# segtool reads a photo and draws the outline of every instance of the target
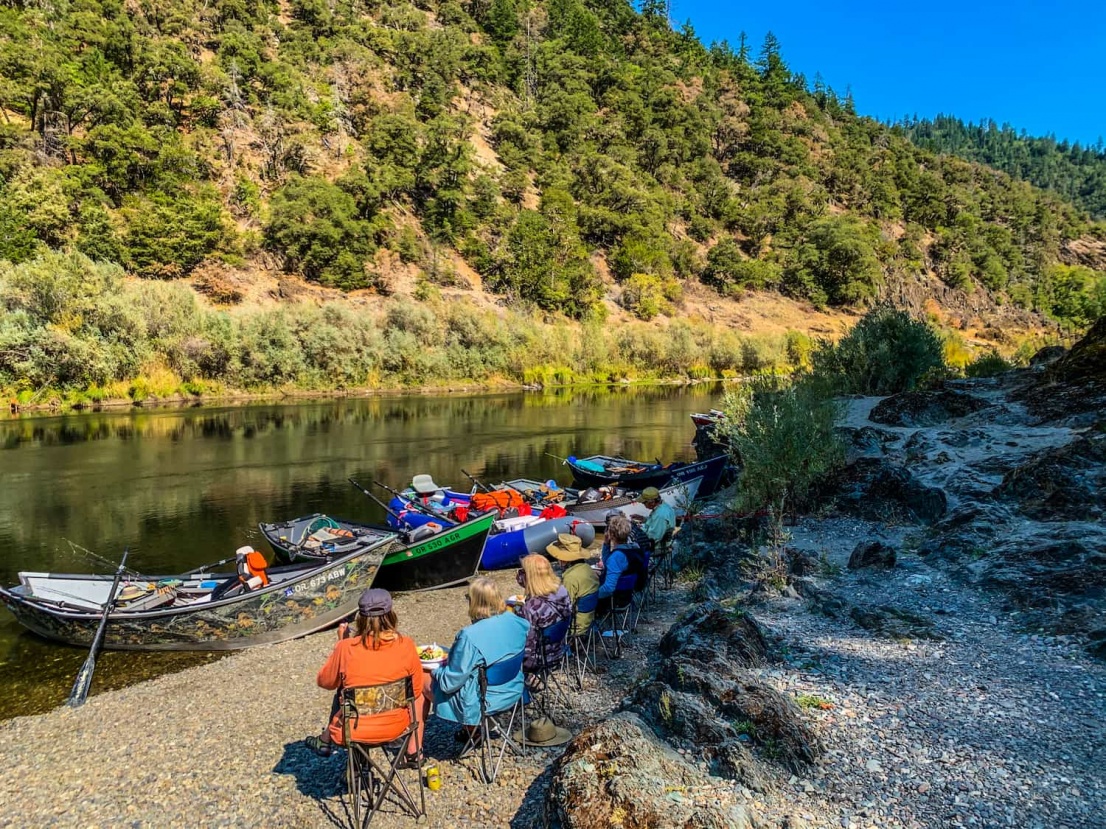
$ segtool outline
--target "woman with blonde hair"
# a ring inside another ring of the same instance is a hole
[[[463,740],[480,722],[479,666],[493,664],[524,652],[530,622],[512,613],[508,613],[498,586],[490,578],[480,577],[471,582],[467,595],[470,624],[458,633],[450,650],[446,664],[432,672],[432,694],[436,716],[467,727],[457,736]],[[517,679],[504,685],[489,688],[487,697],[488,709],[493,711],[508,707],[516,701],[523,692],[523,678],[520,670]]]
[[[556,664],[559,660],[559,651],[564,647],[563,643],[546,643],[544,659],[542,653],[541,629],[569,618],[572,610],[572,602],[567,590],[553,570],[548,560],[540,554],[532,554],[523,558],[516,578],[525,591],[525,600],[516,612],[531,624],[527,637],[524,670],[535,671],[547,664]]]

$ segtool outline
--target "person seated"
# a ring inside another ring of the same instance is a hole
[[[592,555],[584,546],[580,538],[570,534],[559,534],[557,541],[547,547],[545,551],[562,565],[562,582],[572,602],[577,603],[581,597],[597,593],[599,586],[599,578],[594,568],[586,562]],[[581,635],[587,632],[594,620],[594,612],[578,612],[570,633]]]
[[[428,708],[432,697],[435,713],[439,718],[464,726],[457,736],[459,740],[467,740],[477,729],[481,720],[479,666],[487,666],[524,652],[530,623],[522,617],[508,612],[498,586],[491,578],[481,577],[472,581],[467,594],[471,624],[461,630],[451,646],[446,664],[431,672],[431,693],[424,702],[424,710]],[[516,679],[504,685],[489,688],[487,702],[489,712],[509,708],[523,693],[522,671]]]
[[[675,511],[673,507],[661,499],[659,491],[656,487],[648,487],[641,493],[641,500],[644,506],[650,509],[650,513],[642,523],[641,528],[650,549],[655,549],[668,532],[675,529],[677,520]]]
[[[521,568],[516,576],[518,583],[525,589],[525,601],[514,612],[530,623],[525,649],[524,670],[528,672],[539,671],[545,664],[552,665],[558,663],[563,643],[546,643],[543,661],[541,634],[541,629],[568,619],[572,611],[572,602],[568,592],[546,558],[539,554],[530,554],[521,559]]]
[[[608,520],[603,548],[601,566],[603,577],[598,591],[599,597],[599,605],[597,611],[601,614],[609,610],[620,581],[625,576],[633,576],[637,578],[633,589],[639,588],[647,571],[647,559],[644,551],[636,544],[630,541],[631,529],[631,522],[623,513],[616,513]]]
[[[321,757],[329,757],[344,741],[341,695],[346,688],[386,684],[410,676],[416,700],[416,717],[422,711],[423,673],[415,643],[409,638],[398,633],[398,618],[388,591],[370,587],[360,597],[355,629],[352,633],[344,622],[338,629],[339,640],[317,677],[317,684],[322,688],[336,690],[328,724],[319,736],[309,736],[305,741],[307,747]],[[411,724],[407,710],[396,710],[376,714],[359,716],[350,735],[358,742],[385,743],[399,736]],[[413,737],[406,748],[405,765],[410,765],[415,761],[424,726],[420,720],[418,741]]]

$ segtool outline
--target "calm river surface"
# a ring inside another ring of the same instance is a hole
[[[240,544],[252,543],[271,557],[256,524],[316,512],[381,522],[382,511],[347,483],[350,476],[366,484],[374,478],[399,488],[415,474],[429,471],[439,483],[468,487],[460,468],[491,481],[522,475],[570,482],[569,470],[549,455],[623,454],[631,458],[672,460],[693,458],[690,412],[709,408],[722,395],[718,385],[689,387],[636,387],[551,393],[345,399],[290,404],[116,412],[0,420],[0,580],[16,584],[18,571],[110,572],[126,545],[131,549],[127,566],[141,572],[176,573],[232,555]],[[0,607],[0,718],[40,712],[63,702],[86,651],[44,641],[26,631]],[[94,693],[217,657],[213,655],[109,652],[98,660]]]

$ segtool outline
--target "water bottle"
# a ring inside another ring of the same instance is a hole
[[[437,765],[431,765],[427,767],[425,772],[427,788],[433,791],[438,791],[441,787],[440,773]]]

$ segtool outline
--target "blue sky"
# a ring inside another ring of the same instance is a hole
[[[677,27],[689,18],[704,43],[726,39],[736,48],[740,31],[745,30],[754,57],[769,29],[781,40],[783,57],[793,71],[802,72],[811,80],[817,71],[840,94],[851,85],[858,112],[883,119],[915,114],[927,118],[941,112],[974,121],[990,118],[1036,135],[1050,134],[1087,144],[1106,136],[1106,0],[958,0],[929,0],[923,3],[906,3],[899,0],[852,0],[842,3],[811,0],[779,0],[775,3],[710,0],[672,0],[672,20]]]

